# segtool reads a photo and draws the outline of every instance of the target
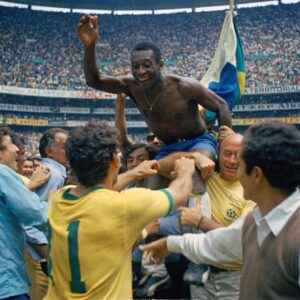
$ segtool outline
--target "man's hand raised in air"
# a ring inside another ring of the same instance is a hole
[[[99,31],[97,21],[98,21],[98,17],[97,16],[85,15],[80,20],[77,26],[77,33],[80,40],[85,47],[90,47],[94,45],[99,35]]]

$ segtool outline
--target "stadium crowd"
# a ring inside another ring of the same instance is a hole
[[[11,86],[37,88],[82,90],[86,89],[84,75],[82,71],[82,48],[74,31],[79,18],[79,14],[50,13],[0,7],[1,23],[0,34],[2,41],[0,48],[0,63],[1,67],[0,84]],[[216,48],[219,35],[224,17],[224,12],[211,12],[186,14],[184,13],[169,15],[121,16],[99,15],[100,38],[97,45],[99,55],[97,58],[105,73],[115,75],[130,67],[130,49],[138,41],[145,38],[154,40],[160,47],[167,66],[165,72],[201,79],[206,71]],[[240,9],[238,17],[239,23],[239,31],[243,42],[246,66],[246,87],[264,87],[300,84],[300,61],[299,44],[300,26],[298,21],[300,17],[300,4],[294,4],[250,9]]]
[[[0,126],[0,228],[5,228],[0,235],[0,299],[8,300],[71,299],[149,299],[153,298],[170,299],[298,299],[300,288],[300,243],[298,235],[300,210],[299,203],[300,132],[293,125],[277,122],[266,122],[251,127],[242,135],[232,131],[230,113],[224,101],[211,94],[210,108],[216,112],[219,123],[218,132],[206,125],[190,97],[174,93],[172,97],[185,97],[178,107],[172,106],[175,118],[165,115],[165,119],[150,123],[152,132],[143,137],[144,142],[128,136],[125,117],[125,96],[119,92],[118,100],[105,107],[92,100],[91,113],[98,108],[111,109],[114,103],[114,127],[103,121],[93,121],[69,131],[54,127],[42,133],[17,134],[8,128]],[[55,89],[86,89],[82,72],[82,50],[76,37],[74,28],[78,18],[74,15],[47,13],[1,8],[1,35],[4,41],[0,47],[1,65],[5,70],[0,74],[3,85]],[[113,75],[129,66],[130,47],[139,38],[149,37],[161,44],[168,65],[167,72],[202,78],[214,52],[224,14],[219,13],[163,16],[104,16],[98,19],[102,36],[97,45],[104,71]],[[240,28],[246,48],[247,66],[251,74],[247,81],[249,87],[296,84],[299,78],[298,27],[299,5],[240,10]],[[69,119],[84,120],[91,116],[73,112],[85,108],[86,102],[76,106],[70,98],[61,105],[60,100],[26,99],[20,105],[17,98],[5,96],[0,102],[6,110],[2,118],[33,118],[35,113],[39,119],[51,117],[53,121]],[[141,103],[148,103],[149,120],[164,109],[154,105],[161,95],[161,91],[151,105],[146,97]],[[150,88],[162,79],[158,61],[153,60],[156,81]],[[48,113],[27,110],[33,104],[48,107]],[[185,126],[177,126],[177,117],[184,111]],[[148,55],[151,50],[137,49],[135,55]],[[60,111],[63,107],[73,108],[68,115]],[[280,105],[283,97],[276,96],[274,101]],[[141,249],[151,256],[141,258]],[[266,100],[262,97],[259,102],[262,106]],[[136,115],[131,111],[133,121]]]

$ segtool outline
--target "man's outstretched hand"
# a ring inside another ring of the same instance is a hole
[[[97,24],[98,18],[97,16],[85,15],[80,20],[77,26],[77,33],[80,40],[84,46],[89,47],[93,46],[95,43],[98,37],[99,33],[98,25]]]
[[[146,160],[141,163],[136,167],[133,169],[131,170],[134,172],[136,179],[137,180],[138,180],[154,175],[156,175],[159,168],[159,165],[157,161],[155,160]]]
[[[155,264],[159,264],[164,258],[170,254],[167,248],[167,238],[162,238],[160,239],[155,241],[151,243],[143,245],[140,245],[139,248],[140,250],[144,251],[143,257],[144,259],[149,258],[151,262]]]

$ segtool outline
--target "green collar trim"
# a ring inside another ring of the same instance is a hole
[[[71,189],[71,188],[64,191],[62,197],[66,200],[70,200],[74,201],[79,199],[96,190],[100,190],[104,189],[104,188],[100,186],[96,186],[90,189],[85,193],[79,197],[71,194],[69,193]]]

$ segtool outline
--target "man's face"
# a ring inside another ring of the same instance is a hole
[[[34,171],[38,166],[41,166],[41,159],[33,159],[33,167]]]
[[[253,178],[252,177],[250,172],[249,176],[246,172],[246,165],[243,159],[242,159],[239,154],[239,163],[238,174],[238,178],[243,188],[244,194],[244,198],[247,200],[251,200],[255,201],[254,191],[257,189],[254,186]]]
[[[11,139],[9,135],[6,135],[2,137],[1,143],[4,149],[0,150],[0,163],[6,165],[16,171],[18,170],[17,160],[18,158],[18,151],[19,151],[18,147],[14,144],[13,144]]]
[[[132,52],[131,59],[131,68],[132,74],[135,80],[139,83],[145,88],[148,88],[155,84],[161,75],[161,71],[163,66],[163,62],[156,62],[153,50],[142,50],[140,51],[136,51]]]
[[[149,145],[155,148],[160,147],[163,143],[162,141],[157,138],[154,134],[149,134],[149,136],[148,134],[146,138],[148,145]]]
[[[238,168],[239,164],[237,156],[242,144],[242,136],[235,134],[232,135],[227,137],[222,143],[220,149],[219,159],[220,171],[220,176],[223,180],[231,182],[238,180]]]
[[[65,150],[65,145],[67,138],[67,134],[60,132],[59,132],[55,134],[55,141],[56,145],[54,150],[48,147],[47,150],[47,157],[51,158],[52,159],[65,166],[67,165]]]
[[[21,173],[22,173],[23,165],[26,159],[25,150],[25,146],[23,145],[19,145],[18,157],[17,161],[18,167],[18,172]]]
[[[25,160],[23,164],[22,173],[22,175],[27,176],[25,177],[31,178],[33,171],[34,165],[32,160]]]
[[[143,147],[135,150],[131,153],[128,155],[127,160],[127,169],[130,170],[137,166],[141,163],[146,160],[149,160],[149,156],[148,153],[144,147]]]

